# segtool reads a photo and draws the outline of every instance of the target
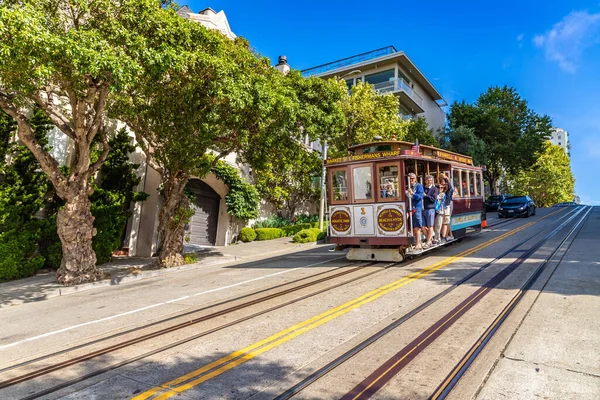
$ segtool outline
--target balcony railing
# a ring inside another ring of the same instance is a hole
[[[383,48],[342,59],[308,69],[302,70],[301,72],[304,77],[307,77],[318,74],[344,67],[366,61],[376,58],[395,53],[397,52],[394,46],[388,46]]]
[[[380,83],[373,85],[374,90],[375,90],[379,93],[386,93],[400,91],[400,90],[405,91],[407,95],[413,99],[420,107],[423,107],[423,98],[419,95],[401,78],[397,78],[392,80]]]

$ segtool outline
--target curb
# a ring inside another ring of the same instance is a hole
[[[37,297],[33,297],[25,299],[13,299],[0,304],[0,309],[32,302],[40,302],[51,298],[68,295],[81,292],[92,289],[119,285],[140,280],[167,275],[176,272],[180,272],[218,265],[236,262],[249,262],[297,252],[323,244],[318,242],[314,243],[299,244],[295,245],[290,248],[266,253],[259,255],[247,257],[231,256],[225,256],[209,261],[202,261],[177,267],[161,269],[142,271],[136,274],[129,273],[121,275],[110,276],[112,278],[99,281],[72,286],[59,286],[44,293]]]

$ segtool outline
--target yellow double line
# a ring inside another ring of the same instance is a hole
[[[162,391],[163,393],[154,399],[161,400],[166,399],[190,389],[256,357],[261,354],[323,324],[347,313],[361,306],[369,303],[389,293],[442,268],[525,229],[530,226],[560,211],[560,209],[536,221],[531,222],[488,241],[422,269],[396,281],[371,291],[357,298],[325,312],[277,333],[269,337],[219,359],[187,374],[153,388],[136,396],[134,400],[147,399]]]

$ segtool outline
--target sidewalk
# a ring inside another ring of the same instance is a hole
[[[96,288],[120,284],[124,283],[187,270],[228,263],[252,261],[300,251],[315,247],[315,243],[300,244],[292,243],[291,238],[288,237],[266,241],[258,241],[227,246],[197,249],[186,248],[186,251],[194,251],[198,253],[198,261],[195,263],[167,269],[153,269],[149,266],[155,258],[118,257],[111,262],[98,266],[111,277],[97,282],[71,286],[63,286],[56,283],[54,271],[10,282],[0,283],[0,308],[11,306],[33,301],[40,301],[59,296]]]

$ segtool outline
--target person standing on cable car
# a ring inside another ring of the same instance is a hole
[[[444,181],[445,193],[444,216],[441,234],[442,241],[449,241],[454,240],[451,229],[451,217],[453,210],[453,199],[454,189],[448,177],[444,174],[440,174],[440,178]]]
[[[423,226],[423,217],[422,213],[423,209],[423,201],[424,193],[423,186],[418,182],[414,173],[409,173],[409,180],[410,184],[406,194],[412,198],[412,218],[413,234],[416,240],[415,246],[415,250],[423,250],[421,243],[421,230]]]
[[[423,248],[428,248],[432,246],[432,238],[434,233],[435,211],[435,203],[439,192],[433,183],[433,175],[426,175],[425,180],[423,204],[423,228],[427,242],[423,246]]]

